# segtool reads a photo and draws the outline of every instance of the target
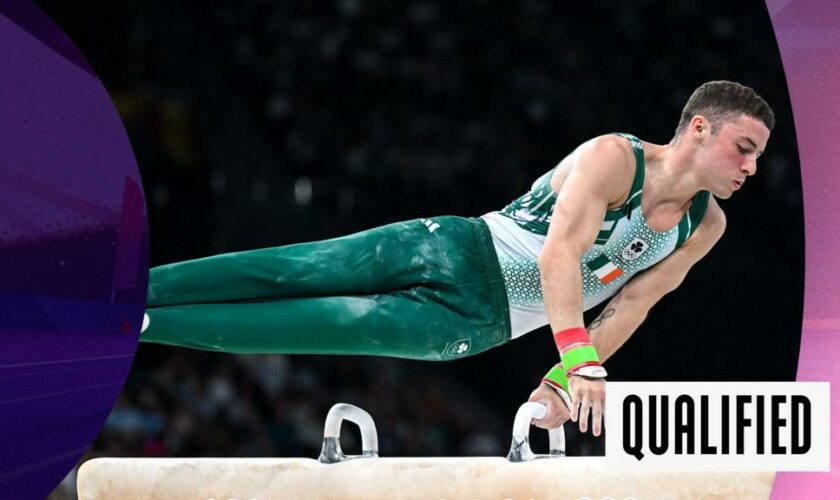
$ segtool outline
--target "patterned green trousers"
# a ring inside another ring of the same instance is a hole
[[[481,352],[510,340],[510,323],[506,292],[489,230],[482,219],[445,216],[396,223],[335,239],[219,255],[157,267],[150,271],[147,311],[150,322],[140,341],[235,353],[284,353],[373,355],[428,360],[445,360]]]

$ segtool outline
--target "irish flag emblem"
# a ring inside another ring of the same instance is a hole
[[[607,284],[623,274],[622,270],[615,265],[612,261],[603,254],[602,254],[586,264],[592,272],[603,284]]]

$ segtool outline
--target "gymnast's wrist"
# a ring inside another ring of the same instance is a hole
[[[558,363],[546,374],[542,381],[545,384],[555,391],[568,409],[571,409],[572,403],[569,391],[565,368],[564,370],[562,363]]]
[[[569,389],[568,386],[568,379],[562,363],[558,363],[548,371],[541,381],[556,390],[562,391],[568,394]]]
[[[560,331],[554,334],[554,340],[560,354],[562,366],[565,367],[565,374],[566,378],[574,375],[592,378],[605,378],[608,374],[601,364],[595,347],[592,343],[585,328],[579,327]]]

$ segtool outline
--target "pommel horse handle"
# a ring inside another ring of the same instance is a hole
[[[365,411],[355,406],[344,403],[339,403],[332,406],[327,415],[324,430],[324,437],[321,454],[318,459],[319,462],[329,464],[341,462],[349,459],[378,457],[378,438],[375,424],[371,416]],[[339,441],[341,426],[344,420],[348,420],[356,424],[360,430],[362,441],[362,455],[345,455],[341,450]]]
[[[541,419],[547,414],[547,407],[541,403],[527,402],[520,406],[514,419],[512,443],[507,459],[512,462],[523,462],[543,458],[565,456],[565,434],[562,426],[549,431],[550,454],[546,455],[538,455],[533,453],[529,444],[529,435],[532,418]]]

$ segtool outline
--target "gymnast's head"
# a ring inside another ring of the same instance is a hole
[[[728,198],[743,185],[746,178],[756,173],[758,159],[763,153],[775,122],[775,117],[770,105],[751,88],[731,81],[712,81],[703,84],[694,91],[684,107],[671,145],[685,150],[699,169],[698,173],[703,176],[711,193],[720,198]]]

